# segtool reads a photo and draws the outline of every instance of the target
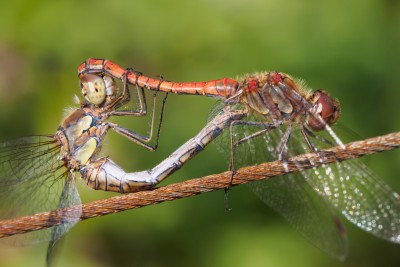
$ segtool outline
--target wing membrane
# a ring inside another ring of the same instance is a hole
[[[324,251],[333,256],[340,259],[344,259],[347,254],[347,241],[343,225],[337,215],[324,197],[315,193],[312,187],[310,187],[302,173],[297,173],[262,181],[256,182],[248,184],[254,193],[264,202],[283,216],[289,223],[312,243]],[[286,130],[286,125],[282,126],[267,133],[248,140],[243,143],[236,148],[234,158],[236,168],[271,161],[277,159],[277,148],[280,141]],[[236,141],[252,134],[261,128],[245,124],[235,127],[233,134]],[[226,130],[220,138],[216,142],[219,149],[230,159],[229,130]],[[290,139],[287,149],[287,155],[289,156],[302,153],[307,148],[304,140],[299,144],[297,144]],[[252,122],[261,122],[272,123],[264,117],[254,115],[250,115],[244,120]],[[214,109],[212,115],[224,105],[220,103],[215,105]],[[300,134],[296,128],[294,133],[297,137]]]
[[[60,207],[81,206],[79,196],[73,183],[71,175],[66,169],[63,162],[59,159],[60,147],[54,137],[50,136],[30,136],[0,144],[0,219],[7,219],[34,214],[40,212],[51,211]],[[19,244],[26,244],[50,240],[53,238],[51,228],[32,232],[20,236],[10,237],[8,242]],[[73,209],[66,216],[70,217],[72,221],[76,222],[79,218],[80,214],[80,209],[77,211]],[[64,223],[59,227],[67,229],[59,232],[63,233],[72,226],[68,223]]]

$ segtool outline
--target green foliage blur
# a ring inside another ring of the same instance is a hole
[[[25,135],[55,132],[66,108],[73,105],[73,94],[79,94],[79,89],[76,67],[89,57],[108,58],[125,67],[131,67],[153,77],[162,74],[166,79],[176,81],[201,81],[265,70],[279,70],[304,79],[313,89],[324,88],[341,101],[343,124],[365,138],[400,130],[400,87],[398,82],[400,70],[400,2],[393,0],[315,1],[262,0],[128,1],[69,1],[20,1],[3,1],[0,11],[0,139],[5,140]],[[311,245],[286,222],[257,199],[246,187],[233,188],[229,195],[232,212],[224,212],[223,192],[219,191],[194,197],[80,222],[68,233],[56,261],[57,266],[337,266],[400,266],[400,246],[380,240],[346,223],[351,253],[346,261],[338,262]],[[170,95],[167,103],[159,148],[156,152],[150,152],[111,132],[104,146],[104,152],[128,171],[137,171],[151,168],[199,131],[206,122],[208,112],[215,100],[207,97]],[[171,183],[227,170],[228,166],[223,155],[211,146],[163,183]],[[0,266],[45,266],[46,244],[24,247],[8,247],[0,244]],[[400,192],[400,151],[392,151],[369,157],[369,167],[395,189]],[[90,190],[82,184],[78,186],[83,202],[110,197],[111,193]],[[127,126],[132,129],[141,128],[132,118]]]

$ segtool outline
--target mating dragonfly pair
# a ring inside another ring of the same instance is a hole
[[[340,111],[338,101],[322,90],[311,92],[304,84],[281,72],[263,72],[244,76],[235,80],[227,78],[197,83],[178,83],[146,77],[142,73],[122,68],[109,60],[99,59],[88,59],[78,67],[81,89],[85,100],[79,107],[64,118],[55,135],[32,136],[0,144],[0,210],[2,218],[8,218],[61,208],[71,207],[65,213],[65,222],[49,229],[31,233],[34,241],[50,240],[49,252],[58,239],[78,221],[81,213],[80,197],[75,187],[76,175],[78,171],[86,184],[94,189],[125,193],[152,188],[175,171],[201,151],[218,136],[223,135],[215,141],[229,158],[233,177],[237,167],[279,159],[284,161],[287,157],[338,145],[346,149],[331,127],[339,119]],[[338,258],[344,258],[347,252],[346,235],[336,211],[340,212],[350,221],[366,231],[386,240],[400,243],[400,197],[357,159],[320,167],[294,174],[249,184],[253,191],[266,203],[279,212],[313,243],[328,253]],[[157,149],[166,95],[163,100],[158,124],[155,128],[155,110],[158,91],[170,93],[213,96],[220,99],[213,109],[208,123],[195,137],[189,140],[153,169],[137,172],[127,173],[109,158],[97,156],[107,132],[111,129],[150,150]],[[154,90],[149,133],[146,137],[107,120],[114,116],[129,116],[138,117],[147,115],[147,105],[144,90]],[[127,104],[134,100],[138,102],[137,110],[124,109]],[[120,80],[123,88],[118,88],[114,80]],[[154,145],[149,145],[155,133]]]

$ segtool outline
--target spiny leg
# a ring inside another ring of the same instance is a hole
[[[136,93],[138,97],[139,105],[139,110],[127,111],[123,110],[119,111],[115,110],[122,106],[131,101],[131,99],[127,77],[128,73],[134,71],[128,68],[121,78],[122,82],[123,89],[121,95],[110,104],[106,108],[106,110],[110,110],[109,114],[116,116],[145,116],[147,112],[147,104],[145,96],[144,89],[137,86],[137,82],[134,86],[135,86]],[[140,73],[138,72],[138,76],[139,78]]]
[[[300,124],[299,127],[300,127],[300,131],[307,144],[307,145],[312,152],[318,151],[317,150],[313,144],[312,143],[308,136],[306,131],[302,124]]]
[[[300,125],[300,129],[303,136],[309,148],[312,152],[318,152],[319,150],[314,146],[309,137],[315,138],[316,139],[321,142],[322,142],[331,146],[334,146],[334,144],[330,141],[323,137],[315,134],[313,132],[303,125]],[[326,155],[332,155],[336,158],[338,162],[340,162],[340,158],[339,160],[334,152],[323,152],[325,153],[319,152],[320,153],[323,158],[325,154]]]
[[[321,136],[315,134],[309,129],[305,126],[303,125],[302,127],[305,132],[305,134],[314,138],[333,147],[334,146],[336,145],[327,139]]]
[[[114,123],[108,123],[111,128],[118,133],[126,137],[132,141],[140,145],[149,150],[154,151],[158,146],[159,139],[165,104],[168,94],[166,94],[163,100],[162,104],[160,117],[158,125],[156,140],[154,145],[152,145],[146,144],[151,140],[153,136],[155,116],[156,102],[156,96],[157,92],[156,92],[153,97],[153,106],[151,119],[150,132],[148,136],[144,136],[134,132],[130,130],[120,126]]]
[[[271,123],[267,122],[258,122],[240,121],[236,120],[231,122],[230,127],[230,148],[231,146],[230,153],[230,159],[229,170],[231,171],[231,175],[229,183],[227,187],[225,187],[224,201],[225,205],[225,210],[229,211],[230,209],[228,203],[228,193],[232,185],[233,179],[236,172],[235,163],[234,165],[235,159],[235,151],[238,146],[248,140],[252,139],[278,127],[282,123],[280,122]],[[234,127],[240,125],[244,125],[265,128],[250,135],[240,139],[234,143],[233,137],[234,137]]]
[[[282,161],[286,160],[286,155],[284,155],[285,151],[285,149],[290,138],[290,137],[292,130],[292,125],[289,123],[287,128],[279,143],[277,147],[277,151],[278,159]]]

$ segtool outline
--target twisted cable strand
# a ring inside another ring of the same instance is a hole
[[[266,179],[316,167],[325,164],[341,161],[390,150],[400,147],[400,132],[396,132],[385,135],[354,142],[347,144],[344,150],[338,146],[329,149],[316,152],[299,155],[291,158],[284,162],[279,160],[265,163],[254,166],[241,168],[236,173],[232,182],[233,186],[255,181]],[[156,188],[152,190],[127,194],[96,201],[82,205],[82,212],[80,220],[84,220],[109,214],[174,200],[191,196],[224,188],[230,183],[231,172],[227,171],[222,173],[209,175],[204,177],[188,180],[178,183]],[[46,228],[68,221],[66,210],[75,208],[71,208],[39,213],[34,215],[21,217],[0,222],[0,238]]]

